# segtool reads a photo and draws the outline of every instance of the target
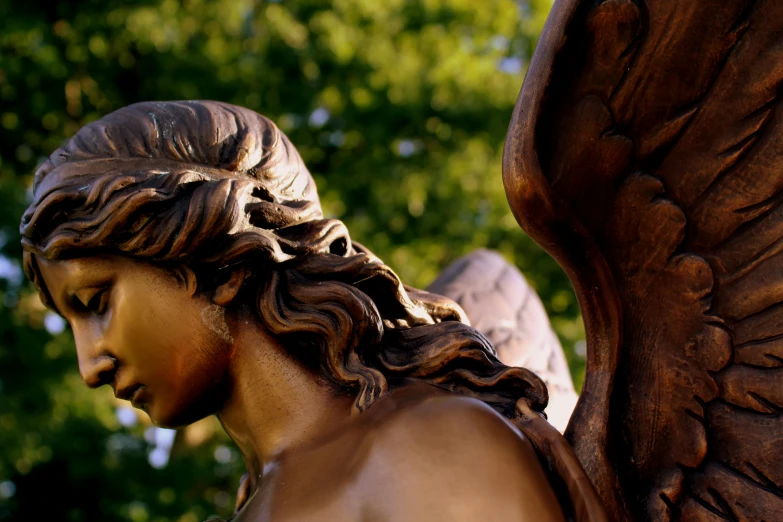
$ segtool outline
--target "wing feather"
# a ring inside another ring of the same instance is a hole
[[[783,2],[771,0],[702,1],[648,0],[564,0],[556,3],[522,90],[506,144],[504,179],[512,208],[523,227],[558,259],[572,278],[585,316],[588,335],[588,364],[585,390],[566,433],[614,518],[645,520],[771,520],[782,512],[783,448],[780,444],[783,415],[783,109]]]

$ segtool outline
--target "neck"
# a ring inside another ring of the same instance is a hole
[[[228,398],[218,413],[218,417],[226,432],[237,445],[244,458],[252,485],[284,454],[326,438],[349,420],[353,399],[347,395],[337,394],[333,388],[322,382],[310,371],[291,357],[284,347],[259,326],[256,318],[247,313],[232,325],[233,345],[233,358],[230,369]]]

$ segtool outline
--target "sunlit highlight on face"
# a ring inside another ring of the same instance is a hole
[[[110,384],[119,398],[130,400],[134,406],[146,411],[156,425],[174,427],[187,424],[214,412],[222,400],[231,349],[231,336],[222,309],[175,276],[172,271],[121,256],[100,256],[58,261],[39,260],[40,273],[57,309],[70,325],[75,339],[81,376],[87,385],[93,387]]]

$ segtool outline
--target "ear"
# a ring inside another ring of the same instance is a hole
[[[239,292],[246,277],[246,270],[239,268],[232,270],[228,280],[223,283],[216,288],[214,295],[212,299],[214,303],[222,307],[226,306],[232,302]]]

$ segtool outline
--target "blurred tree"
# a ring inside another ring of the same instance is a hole
[[[573,350],[583,333],[571,287],[560,269],[520,231],[508,209],[500,178],[502,143],[527,62],[551,4],[550,0],[383,0],[287,0],[97,0],[46,2],[0,0],[0,307],[0,490],[0,520],[197,521],[212,514],[229,515],[242,463],[228,441],[205,422],[176,437],[169,460],[170,439],[115,403],[110,393],[90,392],[80,383],[72,342],[58,317],[46,312],[21,276],[18,223],[26,203],[35,166],[82,125],[129,103],[158,99],[217,99],[249,107],[270,117],[290,136],[317,180],[326,214],[345,220],[354,237],[386,260],[408,284],[425,287],[449,261],[480,246],[498,249],[521,268],[541,294],[568,353],[579,385],[584,361]]]

